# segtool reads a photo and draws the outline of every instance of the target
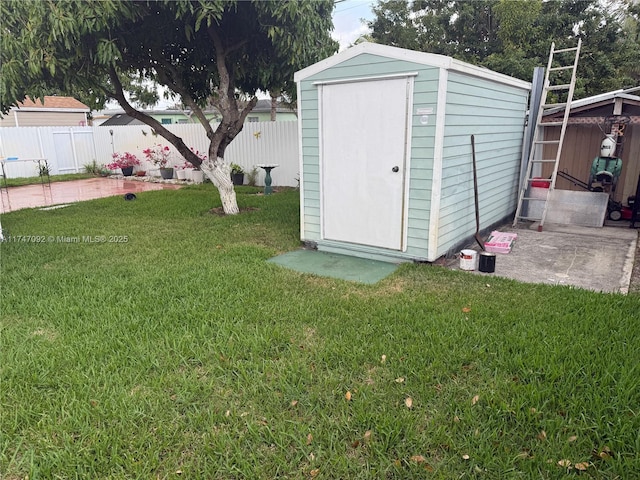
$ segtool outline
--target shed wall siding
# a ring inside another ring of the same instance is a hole
[[[363,54],[348,60],[303,80],[300,85],[301,95],[301,144],[303,171],[302,179],[304,196],[303,203],[304,228],[303,241],[321,241],[320,180],[319,112],[318,107],[318,87],[314,82],[413,72],[419,73],[414,79],[412,112],[411,145],[408,161],[410,168],[408,180],[409,190],[407,246],[406,257],[425,257],[428,244],[428,234],[433,156],[438,79],[438,68],[367,54]],[[421,122],[422,114],[417,113],[418,109],[433,109],[426,125]],[[345,173],[354,174],[345,165]]]
[[[528,91],[451,71],[448,80],[443,160],[441,202],[439,225],[437,256],[444,255],[459,242],[475,233],[475,210],[472,155],[470,135],[475,135],[481,229],[487,227],[515,211],[516,205],[524,121],[527,107]]]

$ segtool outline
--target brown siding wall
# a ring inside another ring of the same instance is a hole
[[[600,147],[604,134],[597,125],[568,125],[559,166],[559,171],[564,171],[586,183],[588,179],[591,165],[595,157],[599,155]],[[640,125],[627,125],[625,133],[625,141],[622,154],[623,168],[614,200],[622,201],[625,206],[627,197],[634,194],[640,172]],[[558,176],[556,184],[557,189],[583,191],[585,190]],[[560,127],[546,127],[545,140],[559,139]],[[544,158],[555,158],[556,146],[544,146]],[[551,177],[552,165],[545,165],[542,177]]]
[[[10,111],[5,115],[0,118],[0,127],[16,127],[15,122],[14,115],[12,111]]]
[[[83,113],[67,112],[51,112],[45,111],[41,112],[33,111],[19,111],[17,115],[18,119],[18,126],[22,127],[33,126],[82,126],[82,122],[86,121]],[[15,126],[14,112],[10,111],[0,124],[2,126]]]

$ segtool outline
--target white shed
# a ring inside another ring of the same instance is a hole
[[[298,93],[300,153],[301,239],[320,250],[388,261],[433,261],[469,240],[475,232],[475,214],[470,135],[475,135],[478,171],[481,228],[486,229],[512,216],[516,206],[522,144],[530,83],[443,56],[364,42],[295,73]]]

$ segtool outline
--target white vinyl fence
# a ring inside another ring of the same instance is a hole
[[[38,175],[38,160],[46,159],[51,174],[84,172],[84,165],[89,164],[95,159],[97,163],[103,165],[111,162],[113,152],[132,152],[143,162],[141,169],[152,170],[154,166],[144,160],[143,150],[156,144],[169,145],[162,137],[152,135],[150,127],[144,125],[129,126],[91,127],[0,127],[0,157],[4,160],[7,177],[14,178]],[[278,122],[246,122],[242,131],[227,148],[225,155],[226,162],[239,164],[248,172],[258,164],[280,164],[272,172],[273,186],[298,186],[299,171],[298,148],[298,123],[294,121]],[[201,152],[208,151],[208,139],[202,126],[198,124],[165,125],[173,133],[182,138],[185,144]],[[182,164],[184,159],[174,151],[175,164]],[[263,185],[264,171],[259,168],[258,184]]]

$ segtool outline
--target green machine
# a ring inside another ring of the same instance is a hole
[[[588,183],[589,190],[612,193],[614,192],[619,178],[622,172],[622,159],[615,156],[616,142],[615,138],[611,136],[606,136],[601,145],[600,155],[593,160],[590,172]]]

